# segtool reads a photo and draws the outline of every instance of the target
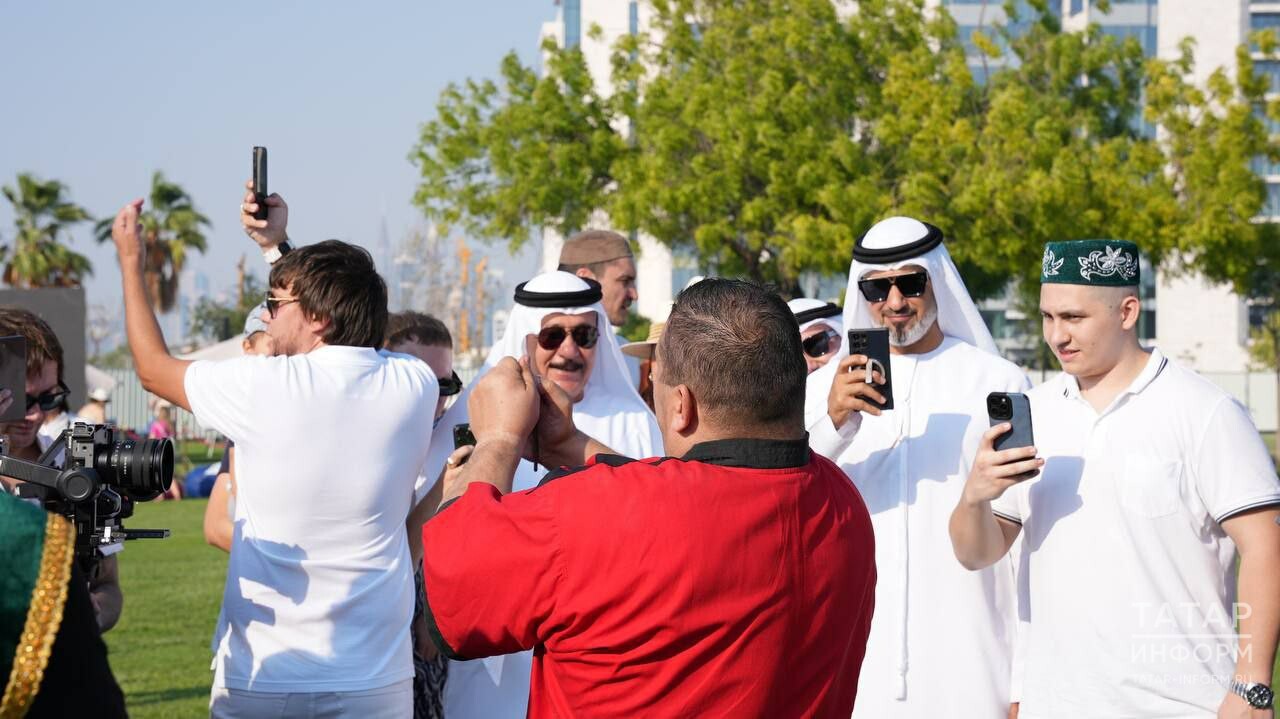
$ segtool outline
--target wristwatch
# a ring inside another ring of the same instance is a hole
[[[273,264],[285,255],[292,251],[292,247],[286,239],[270,249],[262,251],[265,260],[269,265]]]
[[[1268,685],[1260,683],[1247,683],[1234,680],[1230,682],[1230,690],[1245,699],[1252,708],[1259,709],[1268,709],[1273,707],[1274,697],[1274,692]]]

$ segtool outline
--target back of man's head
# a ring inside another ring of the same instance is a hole
[[[453,345],[450,331],[442,321],[430,315],[413,311],[402,311],[390,315],[386,329],[386,337],[383,346],[388,348],[405,343],[415,343],[430,347],[443,347],[452,349]]]
[[[57,377],[60,382],[63,377],[63,350],[60,342],[50,326],[39,316],[24,308],[13,306],[0,307],[0,336],[22,336],[26,342],[26,371],[28,377],[33,377],[41,373],[46,363],[53,362],[57,368]]]
[[[697,402],[699,418],[723,431],[737,432],[743,435],[797,435],[803,432],[804,397],[807,373],[796,318],[779,295],[751,282],[713,278],[696,283],[678,294],[657,349],[663,385],[687,385]]]
[[[337,240],[327,240],[316,244],[303,246],[287,254],[272,266],[269,283],[272,288],[289,290],[307,317],[329,322],[321,338],[326,344],[376,348],[382,347],[388,316],[386,284],[378,274],[371,255],[364,248]]]

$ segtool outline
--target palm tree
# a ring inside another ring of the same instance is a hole
[[[175,304],[178,294],[180,275],[184,267],[188,251],[193,249],[203,254],[206,247],[206,238],[201,229],[212,227],[211,222],[196,210],[190,196],[177,184],[167,181],[159,170],[153,176],[149,200],[139,218],[142,239],[145,246],[144,280],[152,306],[162,313],[169,312]],[[96,228],[98,242],[110,241],[112,219],[103,219]]]
[[[4,262],[3,279],[9,286],[26,288],[41,287],[77,287],[85,276],[92,274],[92,267],[88,258],[71,250],[64,242],[71,240],[66,231],[70,225],[93,219],[87,211],[66,199],[67,187],[57,180],[41,181],[29,172],[17,175],[17,189],[5,185],[1,191],[14,208],[16,232],[11,245],[0,246],[0,261]]]

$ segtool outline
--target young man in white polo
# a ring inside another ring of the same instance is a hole
[[[243,208],[245,228],[272,260],[266,322],[278,356],[190,362],[170,357],[147,299],[143,280],[144,250],[137,228],[141,199],[122,208],[111,229],[121,265],[129,345],[144,388],[194,412],[197,420],[234,440],[237,499],[227,581],[219,620],[210,711],[213,717],[347,717],[398,719],[412,714],[412,668],[409,626],[413,605],[412,564],[405,531],[410,496],[425,457],[439,388],[430,367],[418,359],[379,351],[387,321],[386,288],[366,250],[334,239],[293,250],[281,246],[285,223],[283,200],[271,196],[267,221],[253,221],[254,203]]]
[[[1218,387],[1153,350],[1144,350],[1137,340],[1139,264],[1137,247],[1126,241],[1049,242],[1043,257],[1041,299],[1044,336],[1065,372],[1029,392],[1036,446],[993,451],[993,441],[1011,428],[1006,422],[987,433],[949,527],[958,559],[971,569],[987,566],[1003,556],[1020,532],[1029,558],[1029,618],[1021,710],[1023,719],[1095,717],[1273,717],[1271,681],[1280,621],[1280,479],[1246,410]]]

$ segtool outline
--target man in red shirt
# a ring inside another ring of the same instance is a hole
[[[869,515],[857,492],[836,465],[809,451],[802,418],[806,372],[796,320],[780,298],[751,283],[710,278],[680,293],[657,349],[653,374],[655,407],[666,448],[674,457],[636,461],[607,454],[608,449],[573,429],[567,397],[509,358],[489,372],[473,391],[468,408],[477,446],[455,481],[445,487],[443,508],[424,526],[426,596],[433,637],[446,655],[460,659],[535,650],[528,716],[850,716],[874,603],[874,547]],[[509,494],[513,471],[534,429],[543,462],[587,465],[553,472],[535,489]]]

